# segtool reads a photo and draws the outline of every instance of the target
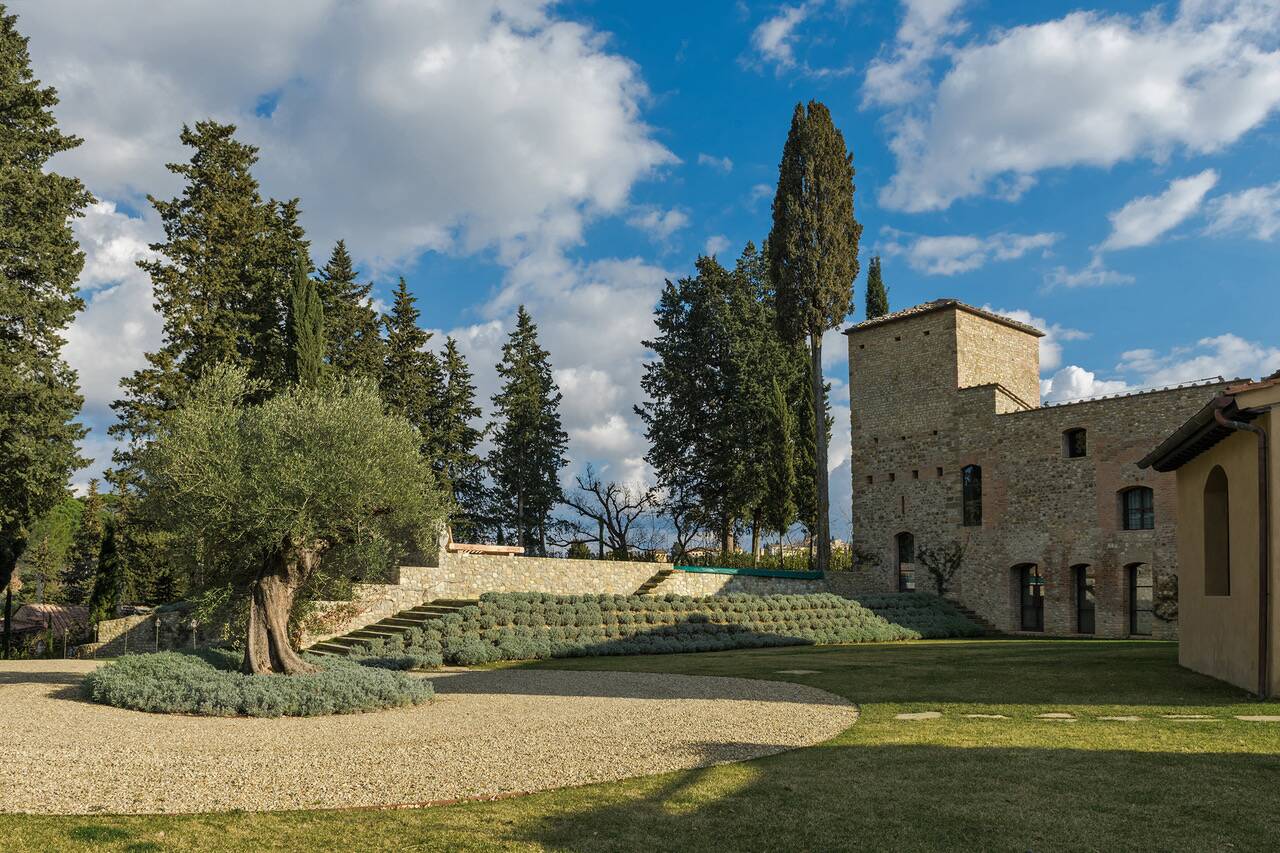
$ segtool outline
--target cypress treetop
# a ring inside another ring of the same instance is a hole
[[[328,261],[319,273],[317,287],[323,309],[327,363],[340,375],[361,376],[377,381],[381,375],[383,358],[380,320],[370,301],[372,282],[359,283],[359,277],[344,241],[339,240],[334,247]]]
[[[870,258],[866,288],[866,319],[870,320],[885,315],[890,312],[887,290],[883,282],[881,274],[881,260],[879,256]]]
[[[325,349],[323,313],[315,282],[307,276],[304,264],[300,259],[296,270],[290,303],[289,323],[290,365],[293,381],[311,387],[318,385],[324,373],[324,355]]]

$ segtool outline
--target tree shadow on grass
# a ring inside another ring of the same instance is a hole
[[[726,770],[704,770],[672,775],[634,796],[621,799],[606,789],[584,801],[556,801],[511,832],[508,840],[573,851],[644,849],[717,850],[1183,850],[1266,849],[1280,836],[1280,790],[1273,782],[1280,770],[1277,755],[1217,754],[1054,749],[847,745],[813,747]]]

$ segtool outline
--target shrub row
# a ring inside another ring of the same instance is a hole
[[[218,716],[252,716],[256,717],[313,716],[377,710],[422,703],[434,695],[431,683],[382,668],[362,666],[351,660],[309,658],[321,668],[317,673],[290,676],[268,675],[244,675],[236,671],[240,656],[216,651],[199,655],[175,652],[128,655],[101,666],[86,677],[83,688],[91,701],[140,711]]]
[[[959,611],[950,601],[935,595],[919,592],[864,596],[859,600],[863,605],[887,620],[916,632],[923,638],[969,637],[983,635],[983,629]]]
[[[469,606],[436,622],[433,628],[409,630],[404,637],[373,641],[352,650],[357,660],[370,665],[395,669],[428,668],[441,663],[472,665],[503,660],[524,660],[595,655],[673,653],[789,645],[879,642],[918,638],[917,632],[889,622],[851,600],[828,594],[756,596],[745,595],[699,598],[685,596],[559,595],[537,593],[493,594],[484,594],[477,605]]]

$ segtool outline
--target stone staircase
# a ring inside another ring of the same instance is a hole
[[[955,609],[963,615],[978,625],[984,630],[985,634],[991,636],[998,635],[1002,633],[996,626],[973,610],[953,600],[950,602]]]
[[[675,573],[675,569],[668,568],[659,570],[639,587],[635,594],[638,595],[647,595],[652,594],[654,590]]]
[[[476,600],[452,599],[438,599],[400,612],[344,635],[333,637],[310,646],[306,651],[317,655],[328,656],[346,656],[352,648],[376,639],[386,640],[404,634],[413,628],[425,628],[435,621],[466,606],[477,604]]]

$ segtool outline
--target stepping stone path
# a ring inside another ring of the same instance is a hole
[[[1187,714],[1183,715],[1175,714],[1161,715],[1164,719],[1178,721],[1219,721],[1210,715],[1198,714]]]
[[[1069,721],[1075,722],[1075,718],[1071,713],[1057,712],[1050,712],[1037,715],[1038,719]]]
[[[964,717],[971,719],[1008,719],[1007,715],[999,714],[983,714],[980,713],[976,714],[965,714]]]
[[[1118,715],[1116,716],[1105,716],[1099,717],[1100,720],[1109,721],[1114,721],[1133,722],[1142,720],[1141,716],[1128,715]]]
[[[1253,722],[1280,722],[1280,716],[1274,715],[1243,715],[1241,716],[1235,716],[1237,720]]]
[[[937,719],[942,717],[941,712],[931,711],[910,713],[900,713],[894,716],[897,720],[922,720]]]
[[[817,674],[821,671],[806,669],[787,669],[785,670],[778,670],[775,672],[779,674],[798,675],[802,675]]]

